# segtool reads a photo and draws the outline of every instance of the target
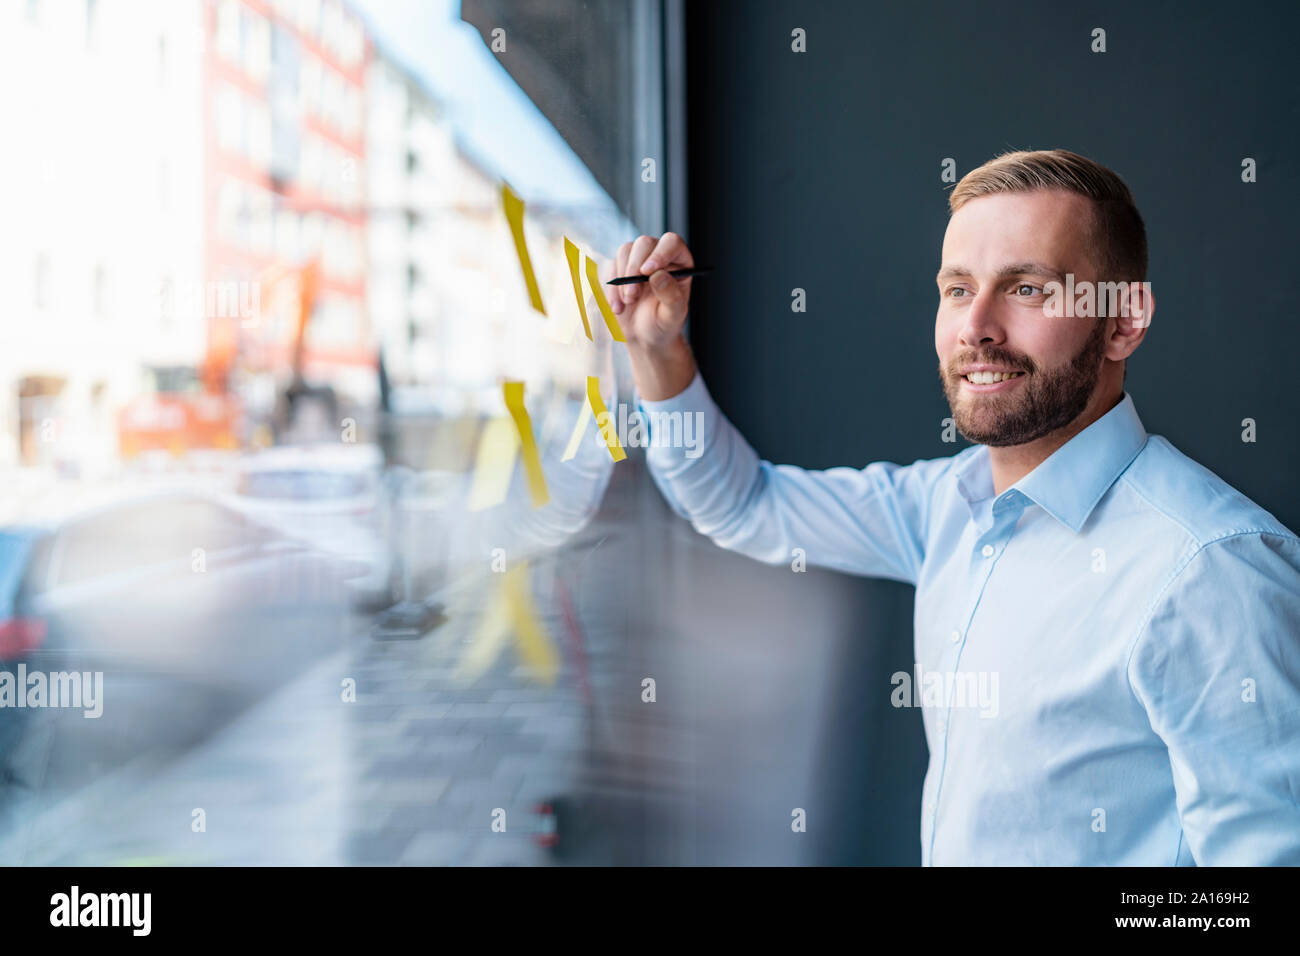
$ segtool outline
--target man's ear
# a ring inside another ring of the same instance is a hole
[[[1145,328],[1150,326],[1155,307],[1155,299],[1149,281],[1129,283],[1130,293],[1130,303],[1129,312],[1135,319],[1135,323]]]
[[[1115,320],[1115,326],[1107,343],[1106,357],[1115,362],[1128,358],[1142,342],[1151,323],[1155,307],[1155,299],[1148,282],[1134,282],[1128,284],[1128,292],[1122,299],[1123,307]]]

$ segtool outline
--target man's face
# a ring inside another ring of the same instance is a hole
[[[995,194],[971,200],[952,215],[944,239],[938,283],[940,301],[934,330],[940,377],[957,429],[971,442],[995,446],[1024,445],[1069,424],[1084,411],[1101,374],[1107,321],[1095,318],[1046,316],[1044,284],[1053,280],[1064,285],[1066,272],[1074,274],[1075,282],[1098,282],[1098,269],[1089,248],[1093,209],[1087,198],[1059,190],[1038,190],[1026,193]],[[971,382],[966,374],[973,369],[1015,373],[1011,378],[991,383]]]

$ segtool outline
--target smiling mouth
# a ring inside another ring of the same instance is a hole
[[[975,371],[960,377],[966,382],[976,385],[988,385],[1024,376],[1024,371],[1008,372]]]

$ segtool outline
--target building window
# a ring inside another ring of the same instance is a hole
[[[317,115],[321,108],[322,85],[324,81],[323,67],[320,61],[313,55],[309,55],[303,58],[301,66],[300,96],[303,111],[312,115]]]
[[[248,159],[260,169],[268,168],[271,162],[272,140],[272,123],[270,110],[260,103],[253,102],[248,105],[244,115],[245,129],[245,151]]]
[[[237,64],[240,60],[240,10],[236,0],[223,0],[217,12],[217,48],[222,57],[229,62]]]
[[[320,0],[300,0],[298,7],[298,15],[297,20],[299,28],[304,33],[313,38],[317,38],[320,9]]]
[[[291,261],[297,259],[299,254],[298,232],[299,222],[299,216],[291,210],[281,208],[276,213],[275,242],[275,252],[280,258]]]
[[[177,307],[175,281],[169,272],[163,276],[160,286],[158,315],[160,332],[165,334],[171,331],[175,318]]]
[[[262,190],[256,190],[250,198],[250,226],[249,243],[254,251],[265,254],[272,253],[274,246],[273,234],[274,200],[270,194]]]
[[[242,198],[240,184],[231,181],[222,184],[218,193],[217,220],[218,234],[227,241],[242,244],[243,236],[241,232]]]
[[[36,258],[34,272],[34,305],[37,310],[45,310],[49,305],[49,276],[50,268],[49,257],[44,253],[39,253]]]
[[[356,20],[349,15],[346,20],[342,53],[342,58],[345,66],[352,67],[360,62],[363,56],[364,44],[364,38],[361,27]]]
[[[93,275],[92,286],[92,307],[94,314],[98,317],[105,317],[108,312],[107,273],[102,263],[96,265]]]
[[[265,19],[249,17],[244,20],[243,67],[248,74],[260,82],[264,82],[270,72],[271,54],[271,32],[269,23]]]
[[[218,141],[222,149],[235,154],[244,154],[244,117],[242,97],[239,91],[229,86],[223,86],[217,95],[216,112]]]
[[[301,148],[299,178],[302,183],[307,185],[313,190],[318,190],[324,173],[324,166],[323,143],[313,134],[308,133],[304,137]]]

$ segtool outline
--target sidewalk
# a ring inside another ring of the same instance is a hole
[[[451,677],[477,617],[474,594],[464,594],[449,623],[418,641],[382,643],[355,634],[352,646],[320,662],[193,749],[167,763],[139,759],[47,808],[35,810],[33,797],[15,808],[22,825],[0,837],[0,863],[7,865],[329,865],[358,864],[546,865],[549,855],[531,839],[540,822],[533,811],[537,801],[568,790],[581,754],[585,722],[579,702],[563,689],[532,688],[508,646],[494,667],[467,689]],[[342,680],[356,679],[356,703],[342,701]],[[493,812],[506,811],[506,832],[492,832]],[[206,832],[191,830],[194,809],[204,810]]]
[[[0,840],[0,863],[7,865],[339,865],[346,787],[346,713],[337,703],[338,674],[350,657],[347,649],[314,665],[306,674],[248,710],[207,741],[170,762],[136,761],[80,790],[58,804],[34,813],[29,805],[22,811],[26,824]],[[205,811],[206,832],[192,831],[194,809]]]

